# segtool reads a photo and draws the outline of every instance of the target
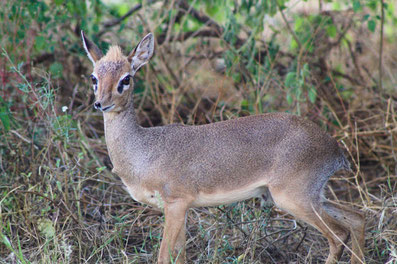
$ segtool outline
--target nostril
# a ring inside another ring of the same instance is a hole
[[[94,105],[95,110],[96,109],[100,109],[101,107],[101,106],[100,102],[95,102]]]

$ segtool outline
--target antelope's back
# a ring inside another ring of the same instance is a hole
[[[172,178],[178,185],[190,186],[193,192],[203,188],[209,191],[221,187],[227,189],[231,189],[249,184],[259,180],[265,185],[275,179],[280,180],[280,176],[296,171],[307,170],[316,167],[325,167],[332,163],[334,167],[333,172],[337,169],[337,162],[343,155],[336,141],[324,131],[312,122],[297,116],[284,113],[271,113],[262,115],[246,117],[199,126],[167,126],[154,128],[152,136],[157,139],[151,141],[158,146],[152,146],[151,149],[161,149],[161,151],[154,151],[151,157],[151,165],[161,169],[161,173],[171,177],[163,177],[168,179]]]

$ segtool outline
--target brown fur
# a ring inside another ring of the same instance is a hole
[[[347,168],[348,163],[336,141],[313,123],[300,117],[283,113],[272,113],[235,119],[201,126],[181,126],[176,125],[148,128],[142,128],[137,122],[132,101],[132,88],[119,95],[114,91],[118,80],[129,66],[127,58],[122,56],[118,48],[111,48],[107,55],[95,64],[94,71],[99,79],[97,98],[103,104],[116,104],[115,109],[104,113],[106,144],[114,167],[114,172],[119,175],[134,199],[165,211],[165,229],[158,260],[159,263],[170,263],[170,255],[180,263],[184,263],[185,241],[185,219],[189,207],[218,205],[246,199],[252,197],[260,197],[269,191],[276,205],[318,229],[329,240],[330,250],[327,263],[336,262],[342,254],[343,244],[351,232],[353,240],[353,250],[352,263],[359,263],[363,258],[364,234],[364,218],[359,212],[333,204],[322,197],[323,188],[331,175],[338,170]],[[133,64],[139,66],[151,57],[148,35],[144,40],[144,48],[138,45],[139,60],[131,59]]]

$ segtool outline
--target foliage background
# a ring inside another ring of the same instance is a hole
[[[127,54],[147,32],[153,32],[156,37],[156,53],[150,64],[137,73],[135,83],[135,100],[140,123],[144,126],[155,126],[173,123],[196,125],[248,115],[277,111],[291,112],[315,121],[344,145],[351,161],[354,173],[339,174],[331,179],[327,189],[327,197],[357,207],[366,213],[366,263],[397,263],[397,169],[397,101],[396,58],[397,14],[395,1],[371,0],[341,0],[327,1],[275,0],[137,1],[65,0],[43,1],[15,0],[0,2],[0,31],[2,52],[0,61],[0,263],[149,263],[155,261],[161,238],[162,216],[148,207],[133,201],[124,189],[118,177],[110,173],[111,166],[104,141],[102,114],[92,110],[94,95],[88,79],[92,67],[83,50],[80,38],[81,29],[104,50],[117,42]],[[317,263],[325,260],[328,248],[325,239],[314,229],[294,220],[290,215],[270,206],[260,207],[260,201],[253,199],[248,201],[221,207],[191,209],[188,219],[188,263]],[[341,261],[348,262],[349,253],[346,249]]]

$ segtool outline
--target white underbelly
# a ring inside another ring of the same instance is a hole
[[[199,192],[194,200],[191,205],[191,207],[216,206],[221,205],[228,204],[249,199],[254,197],[263,198],[263,195],[268,196],[268,188],[262,183],[258,182],[238,189],[224,190],[219,190],[215,192],[211,193]],[[154,207],[158,209],[164,209],[164,201],[159,192],[155,190],[149,190],[142,187],[143,186],[128,185],[123,181],[129,193],[134,200]]]
[[[146,189],[141,186],[131,186],[125,185],[128,192],[133,199],[141,203],[147,204],[157,209],[162,209],[164,208],[164,204],[163,199],[158,191],[151,191]]]
[[[204,206],[215,206],[232,203],[236,202],[241,201],[255,197],[260,197],[267,192],[267,188],[263,186],[258,187],[258,184],[253,186],[249,186],[244,188],[227,191],[219,191],[212,193],[208,193],[200,192],[197,197],[193,203],[193,206],[199,207]]]

